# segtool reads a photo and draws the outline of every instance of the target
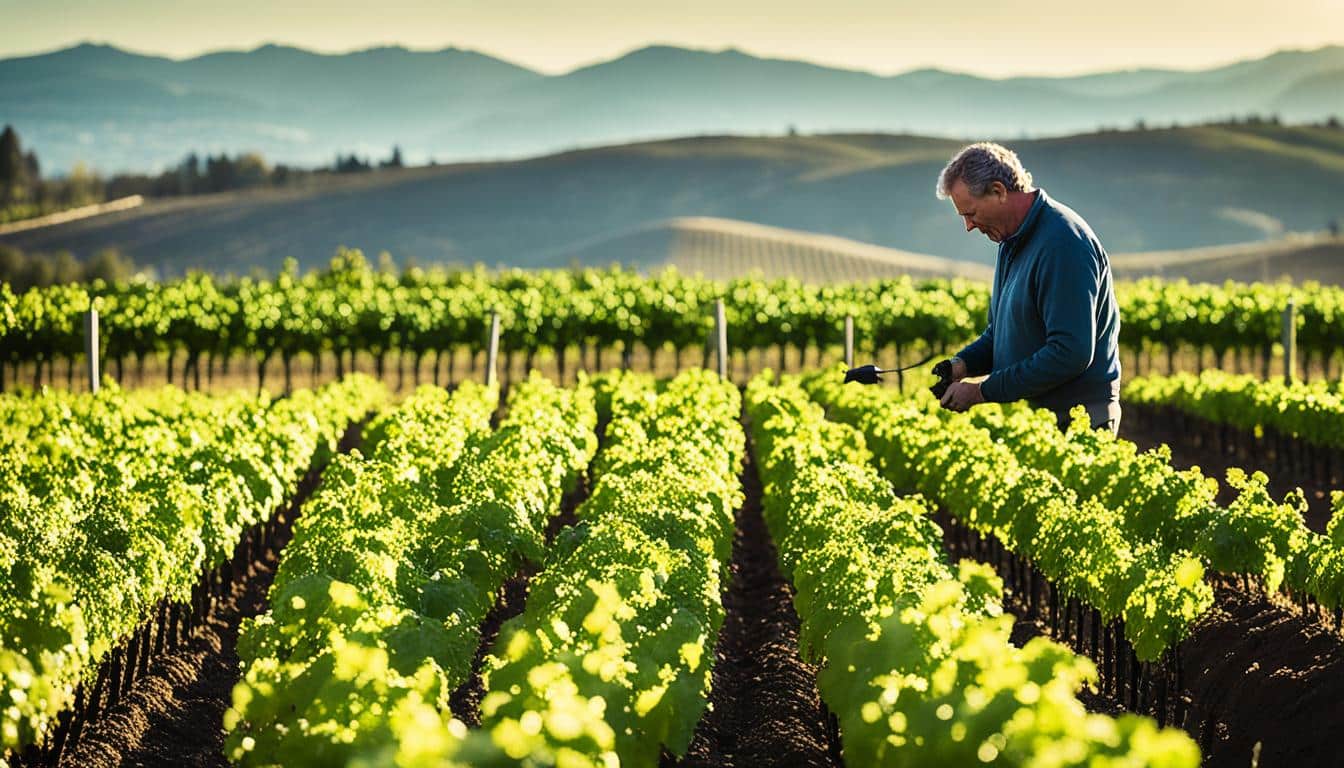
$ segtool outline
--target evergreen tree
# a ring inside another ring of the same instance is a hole
[[[186,156],[178,168],[178,185],[182,194],[193,194],[199,191],[201,175],[200,160],[199,156],[193,151]]]
[[[82,280],[89,281],[100,279],[110,284],[127,280],[135,274],[135,267],[131,260],[123,255],[116,248],[105,248],[97,253],[83,265],[83,271]]]
[[[206,173],[209,189],[216,192],[228,190],[235,186],[235,164],[226,154],[222,153],[217,157],[207,156]]]
[[[0,136],[0,206],[6,206],[23,200],[26,196],[27,186],[27,168],[17,132],[10,125],[6,125]]]

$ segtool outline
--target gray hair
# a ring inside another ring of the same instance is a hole
[[[1033,192],[1032,176],[1022,165],[1016,153],[1001,145],[991,142],[979,142],[965,147],[958,152],[941,172],[936,187],[936,195],[940,200],[949,198],[951,188],[958,179],[964,181],[971,195],[975,197],[982,197],[994,181],[1000,182],[1010,191]]]

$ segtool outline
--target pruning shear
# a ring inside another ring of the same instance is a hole
[[[863,384],[874,384],[882,381],[881,374],[898,373],[922,366],[935,358],[938,354],[931,354],[918,362],[902,367],[890,369],[880,369],[873,364],[853,368],[847,371],[845,377],[845,383],[856,382]]]

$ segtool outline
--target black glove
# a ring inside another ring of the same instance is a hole
[[[934,365],[932,372],[939,380],[930,389],[935,398],[941,399],[952,382],[953,370],[952,360],[946,359]]]

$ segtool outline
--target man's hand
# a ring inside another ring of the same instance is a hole
[[[940,401],[943,408],[958,412],[963,412],[975,405],[985,402],[979,383],[971,383],[958,380],[950,385]]]
[[[967,370],[965,362],[960,357],[954,357],[950,359],[951,367],[951,377],[954,382],[958,382],[967,377]]]
[[[964,361],[957,357],[953,357],[942,361],[935,365],[932,370],[933,375],[951,382],[959,381],[966,377],[967,373],[967,369]]]
[[[967,365],[957,356],[940,362],[933,367],[932,372],[939,380],[929,389],[934,396],[942,400],[951,384],[960,381],[967,376]]]

